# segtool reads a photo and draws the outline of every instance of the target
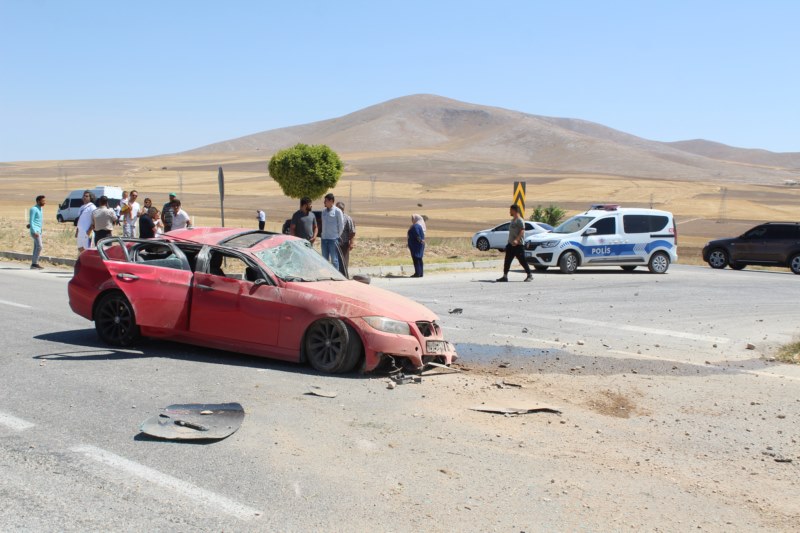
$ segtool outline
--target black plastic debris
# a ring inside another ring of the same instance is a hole
[[[463,312],[463,308],[456,308],[449,310],[449,314],[462,314]]]
[[[223,404],[177,404],[168,406],[158,415],[150,418],[143,422],[140,427],[141,432],[153,437],[169,440],[217,440],[224,439],[238,430],[244,417],[244,411],[242,405],[238,403],[225,403]]]

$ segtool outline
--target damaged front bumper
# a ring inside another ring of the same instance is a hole
[[[402,335],[383,332],[370,327],[366,322],[362,321],[359,325],[364,343],[365,353],[365,360],[364,371],[369,372],[385,365],[392,367],[399,366],[410,370],[419,371],[427,364],[432,362],[450,366],[458,358],[454,345],[443,338],[441,327],[434,321],[421,321],[410,323],[410,335]]]

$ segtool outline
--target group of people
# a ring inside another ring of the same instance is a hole
[[[294,213],[290,221],[289,234],[295,236],[306,239],[313,244],[320,235],[322,256],[331,263],[338,270],[346,271],[349,266],[349,255],[355,244],[356,229],[352,218],[345,213],[345,204],[341,202],[336,202],[333,193],[328,193],[324,198],[324,208],[321,213],[321,228],[318,227],[316,216],[312,211],[312,199],[304,196],[300,201],[300,209]]]

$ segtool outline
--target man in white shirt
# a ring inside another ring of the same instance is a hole
[[[121,210],[122,215],[123,237],[136,237],[136,226],[139,216],[141,208],[140,204],[136,200],[139,193],[135,190],[130,191],[127,203],[123,204]]]
[[[266,214],[263,210],[259,209],[257,213],[256,217],[258,221],[259,230],[264,230],[265,226],[266,218]]]
[[[181,201],[176,198],[172,200],[173,216],[172,220],[171,231],[180,229],[184,229],[191,226],[190,216],[185,211],[181,209]]]
[[[91,248],[91,231],[93,220],[93,213],[97,207],[94,205],[95,197],[93,193],[86,189],[83,194],[83,204],[80,209],[78,217],[76,221],[76,235],[78,251],[80,253],[87,249]]]

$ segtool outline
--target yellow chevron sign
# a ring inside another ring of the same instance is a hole
[[[513,203],[519,206],[521,213],[522,217],[525,218],[525,200],[526,182],[514,182]]]

